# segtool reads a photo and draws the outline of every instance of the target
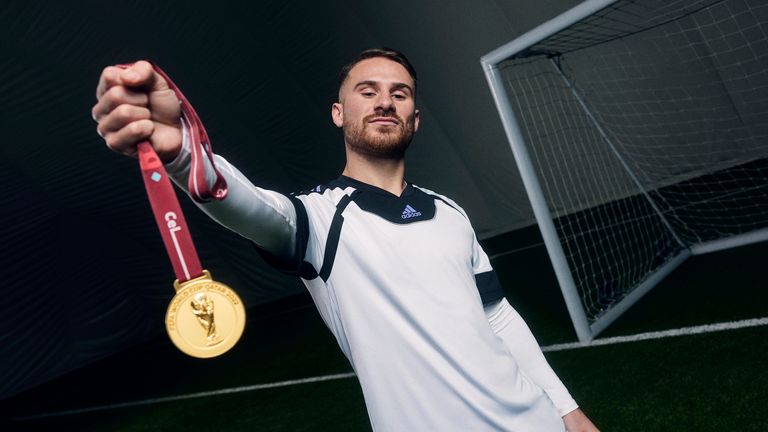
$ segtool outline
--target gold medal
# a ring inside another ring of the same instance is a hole
[[[207,270],[203,270],[203,276],[181,283],[177,279],[174,283],[176,294],[169,305],[166,316],[166,328],[173,343],[183,352],[193,357],[208,358],[223,354],[234,346],[242,334],[245,326],[245,311],[243,303],[234,291],[224,284],[214,281]]]

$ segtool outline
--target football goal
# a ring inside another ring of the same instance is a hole
[[[761,0],[589,0],[482,57],[481,62],[580,342],[591,340],[688,257],[768,239],[768,2]]]

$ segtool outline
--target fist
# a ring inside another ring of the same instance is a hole
[[[178,154],[181,148],[182,135],[181,128],[181,108],[179,100],[164,78],[155,72],[151,64],[145,61],[140,61],[125,69],[113,66],[105,68],[100,77],[96,92],[97,103],[92,110],[92,116],[98,124],[97,131],[111,150],[131,156],[136,156],[138,143],[148,140],[160,158],[165,162],[173,160]]]

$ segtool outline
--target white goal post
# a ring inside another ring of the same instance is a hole
[[[768,240],[768,4],[763,0],[588,0],[482,57],[481,62],[579,340],[589,342],[690,256]]]

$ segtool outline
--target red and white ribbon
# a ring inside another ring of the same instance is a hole
[[[178,280],[183,282],[203,275],[202,268],[178,200],[163,164],[152,147],[150,141],[144,141],[138,144],[138,153],[142,176],[155,219]],[[181,102],[182,120],[189,129],[191,149],[191,166],[188,184],[190,194],[195,201],[202,202],[225,199],[227,192],[226,181],[215,165],[211,145],[204,127],[195,110],[178,88],[160,68],[153,64],[154,70],[164,78]],[[206,177],[203,154],[208,157],[216,177],[213,187],[209,187]],[[125,69],[131,65],[117,65]]]

